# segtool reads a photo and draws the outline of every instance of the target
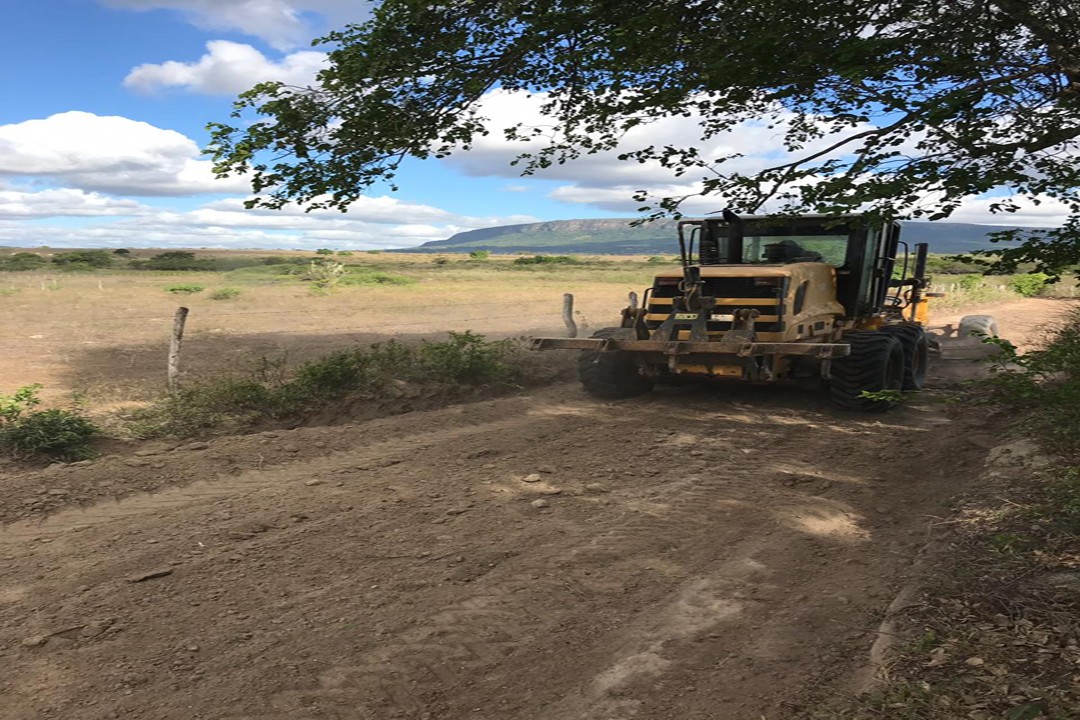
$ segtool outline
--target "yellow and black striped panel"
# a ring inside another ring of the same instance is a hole
[[[784,299],[787,288],[787,279],[783,277],[769,278],[735,276],[731,277],[703,277],[703,295],[717,298],[714,316],[730,314],[738,308],[753,307],[761,313],[754,325],[760,337],[785,331],[783,316],[785,312]],[[662,284],[658,282],[651,291],[647,306],[646,325],[650,330],[655,330],[671,313],[674,299],[682,294],[676,284]],[[717,339],[732,326],[731,320],[712,320],[706,325],[711,337],[715,334]]]

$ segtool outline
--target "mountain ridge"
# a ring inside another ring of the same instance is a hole
[[[669,254],[677,250],[676,220],[659,220],[632,227],[630,218],[602,218],[546,221],[476,229],[458,233],[444,240],[430,241],[418,247],[400,250],[404,252],[468,252],[484,250],[495,253],[618,254]],[[925,222],[903,221],[902,239],[910,244],[927,241],[933,253],[961,253],[994,247],[988,236],[992,232],[1017,228],[1027,230],[1033,229],[1020,226],[982,225],[969,223]]]

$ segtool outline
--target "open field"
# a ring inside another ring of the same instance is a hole
[[[362,257],[368,266],[408,279],[410,284],[379,284],[340,288],[327,295],[314,294],[309,284],[255,273],[146,272],[44,273],[0,273],[0,337],[7,351],[0,358],[0,373],[5,389],[38,381],[46,386],[45,397],[56,400],[76,391],[93,405],[147,399],[163,390],[168,340],[176,308],[181,305],[191,308],[185,339],[185,368],[192,379],[251,368],[264,357],[297,363],[342,346],[394,338],[405,339],[467,329],[496,336],[565,331],[561,316],[563,293],[575,294],[576,319],[583,330],[613,324],[631,289],[640,293],[657,266],[636,258],[581,266],[512,268],[508,259],[478,263],[434,264],[431,256]],[[190,295],[174,295],[165,289],[178,284],[204,285],[205,291]],[[241,294],[229,300],[211,300],[213,291],[226,287],[238,289]]]
[[[31,383],[43,383],[45,399],[60,403],[75,394],[94,409],[147,400],[163,391],[168,339],[176,307],[190,307],[183,366],[190,380],[242,372],[268,360],[295,364],[343,346],[395,338],[408,339],[467,329],[497,337],[564,332],[560,314],[564,292],[575,294],[576,319],[583,333],[614,323],[630,291],[643,292],[657,268],[672,266],[672,258],[582,256],[579,264],[515,265],[512,255],[472,261],[467,255],[358,253],[330,259],[404,283],[381,282],[341,287],[328,294],[315,294],[310,284],[258,265],[226,272],[165,272],[131,271],[64,272],[44,271],[0,273],[0,339],[6,351],[0,357],[0,393]],[[1009,278],[989,278],[974,290],[959,286],[955,276],[940,276],[937,288],[952,291],[937,304],[947,314],[974,302],[1007,302],[1020,297],[1006,288]],[[198,251],[198,256],[234,264],[257,262],[270,251]],[[310,252],[284,251],[272,254],[303,263],[318,256]],[[190,295],[169,293],[168,287],[194,284],[206,289]],[[130,257],[142,262],[159,251],[135,249]],[[213,294],[224,289],[239,291],[235,297],[214,300]]]

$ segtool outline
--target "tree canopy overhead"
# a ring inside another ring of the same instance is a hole
[[[211,147],[219,174],[250,173],[259,206],[279,207],[289,202],[344,209],[375,183],[390,182],[403,159],[438,157],[467,150],[475,139],[491,131],[529,142],[518,163],[525,174],[590,153],[618,150],[623,161],[654,162],[685,179],[701,180],[695,191],[737,211],[838,212],[869,210],[888,218],[947,218],[966,197],[994,197],[990,209],[1007,214],[1024,201],[1062,204],[1068,217],[1066,224],[1001,248],[998,267],[1031,260],[1050,273],[1080,259],[1080,7],[1074,0],[836,0],[821,4],[795,0],[529,0],[382,0],[369,22],[344,29],[318,41],[329,48],[329,64],[313,88],[264,83],[239,97],[231,124],[213,123]],[[702,153],[703,146],[747,122],[765,122],[776,128],[785,155],[772,167],[737,170],[738,150],[720,158]],[[479,112],[485,95],[494,90],[539,94],[550,124],[491,128]],[[626,148],[621,142],[629,130],[674,116],[697,119],[700,133],[679,143]],[[687,195],[651,200],[639,195],[651,214],[676,213]]]

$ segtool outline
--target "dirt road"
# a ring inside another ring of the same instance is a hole
[[[6,720],[136,718],[203,720],[519,719],[526,720],[781,720],[822,692],[844,690],[866,655],[881,614],[910,571],[912,559],[952,497],[970,487],[1000,425],[985,413],[949,409],[932,390],[901,410],[880,417],[835,412],[817,394],[781,388],[670,388],[631,402],[600,403],[564,384],[533,394],[329,428],[308,428],[227,438],[41,472],[42,495],[64,499],[92,482],[120,484],[126,473],[163,478],[163,489],[8,524],[0,532],[0,716]]]

